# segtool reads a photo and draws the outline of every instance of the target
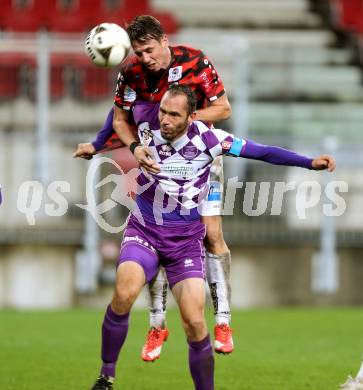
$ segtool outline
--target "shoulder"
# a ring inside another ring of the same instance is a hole
[[[172,46],[171,48],[176,61],[181,62],[186,62],[189,60],[197,58],[202,58],[204,57],[204,53],[199,49],[194,48],[190,46],[184,45],[178,45],[176,46]]]
[[[194,121],[189,125],[188,132],[188,136],[190,139],[194,137],[197,137],[201,139],[204,139],[206,134],[207,134],[210,129],[208,127],[204,122],[200,121]]]

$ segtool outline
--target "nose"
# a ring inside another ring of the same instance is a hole
[[[142,56],[142,62],[145,64],[147,64],[151,62],[151,58],[149,54],[147,53],[143,53]]]
[[[169,124],[168,115],[164,114],[163,114],[160,119],[160,123],[161,125],[165,125]]]

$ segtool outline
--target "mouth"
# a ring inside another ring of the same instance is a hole
[[[163,137],[168,136],[171,134],[170,130],[163,128],[161,128],[161,133]]]

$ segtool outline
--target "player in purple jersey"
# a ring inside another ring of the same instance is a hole
[[[222,81],[210,60],[201,50],[182,45],[171,46],[159,22],[151,16],[143,15],[135,18],[127,28],[134,51],[121,65],[115,98],[115,116],[112,109],[104,126],[98,133],[96,140],[92,143],[80,144],[74,156],[91,157],[96,151],[113,149],[119,140],[116,133],[122,132],[124,143],[128,146],[134,139],[130,126],[130,108],[136,99],[158,103],[170,85],[175,83],[189,85],[197,94],[197,104],[196,119],[212,123],[226,119],[230,116],[231,111],[227,95]],[[230,301],[231,297],[230,278],[231,255],[223,237],[222,226],[223,174],[222,157],[214,159],[210,172],[211,190],[210,195],[205,199],[201,211],[202,219],[208,229],[204,243],[206,250],[206,263],[207,279],[211,290],[216,324],[214,334],[214,346],[217,353],[229,353],[233,352],[233,338],[230,326],[231,316]],[[168,334],[166,326],[166,302],[167,282],[162,268],[156,278],[148,285],[150,294],[150,329],[141,354],[143,361],[153,361],[160,356],[161,347]],[[140,164],[153,172],[154,168],[141,148],[135,150],[135,158]],[[126,137],[129,132],[130,138]]]
[[[199,207],[207,194],[209,173],[213,160],[218,156],[225,155],[255,159],[279,165],[296,166],[309,169],[334,171],[336,161],[330,156],[324,155],[311,159],[282,148],[258,144],[252,141],[238,138],[222,130],[209,128],[202,122],[194,121],[196,98],[190,87],[174,84],[163,96],[160,106],[146,102],[136,103],[134,107],[134,117],[142,144],[136,141],[129,146],[133,152],[138,148],[146,148],[153,157],[157,173],[151,174],[141,168],[138,178],[137,206],[130,216],[123,240],[116,273],[115,292],[111,303],[107,308],[102,328],[102,369],[93,390],[112,389],[118,356],[127,335],[129,312],[143,286],[155,277],[161,264],[165,269],[170,287],[178,305],[189,348],[189,367],[196,390],[214,390],[214,364],[213,351],[204,316],[205,296],[205,279],[203,242],[205,227],[200,220]],[[159,121],[155,120],[157,112]]]

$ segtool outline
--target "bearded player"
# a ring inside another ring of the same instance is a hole
[[[223,85],[214,67],[202,51],[185,46],[171,46],[158,20],[151,16],[143,15],[135,18],[126,28],[135,54],[123,61],[118,77],[114,108],[110,112],[104,126],[93,143],[79,144],[74,156],[88,158],[103,149],[105,144],[112,147],[112,141],[119,141],[118,134],[122,134],[122,139],[128,148],[134,139],[132,127],[132,117],[130,109],[136,100],[159,103],[161,98],[171,85],[176,84],[189,85],[197,96],[197,109],[195,119],[211,124],[228,118],[232,111]],[[231,317],[230,302],[230,270],[231,254],[223,238],[221,214],[223,187],[223,169],[221,157],[217,157],[212,165],[210,177],[210,193],[201,210],[202,221],[207,227],[205,240],[207,277],[213,301],[216,324],[214,346],[216,352],[225,354],[233,352],[233,342],[230,324]],[[142,360],[153,361],[159,358],[163,342],[168,338],[168,330],[166,326],[166,297],[168,284],[163,270],[149,283],[150,301],[150,329],[142,353]],[[141,166],[152,173],[156,173],[152,161],[143,149],[137,148],[133,154]]]

